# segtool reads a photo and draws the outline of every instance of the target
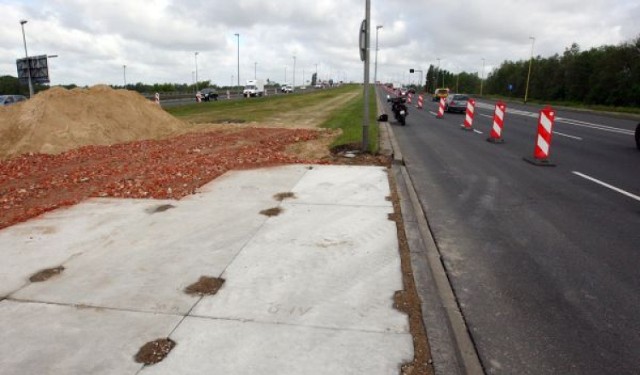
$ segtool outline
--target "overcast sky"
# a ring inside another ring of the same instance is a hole
[[[363,68],[358,51],[358,30],[365,13],[365,0],[63,0],[0,0],[0,75],[17,75],[15,60],[25,55],[19,20],[28,20],[25,29],[29,55],[59,55],[49,61],[52,84],[92,85],[101,83],[123,85],[125,64],[127,83],[191,83],[196,69],[196,50],[199,79],[222,85],[237,81],[237,32],[239,41],[241,83],[254,77],[280,82],[291,81],[295,55],[297,84],[310,79],[317,66],[320,78],[363,82]],[[426,71],[430,64],[437,65],[452,72],[481,72],[484,57],[486,75],[503,61],[529,59],[534,36],[534,54],[545,57],[562,52],[575,41],[583,50],[607,44],[619,44],[640,36],[640,0],[371,0],[372,27],[371,42],[371,80],[374,74],[375,46],[375,25],[384,25],[379,31],[378,80],[417,82],[420,74],[409,75],[410,68]]]

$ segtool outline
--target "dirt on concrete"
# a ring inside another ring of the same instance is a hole
[[[104,85],[88,89],[67,90],[54,88],[38,94],[26,103],[0,109],[0,229],[63,206],[72,205],[90,197],[177,199],[196,192],[199,187],[230,170],[249,169],[294,163],[315,164],[372,165],[391,167],[391,156],[358,153],[359,145],[347,145],[334,149],[328,148],[339,131],[316,129],[326,116],[327,107],[343,105],[348,98],[339,97],[314,109],[288,113],[266,124],[185,124],[136,93],[124,90],[112,90]],[[430,351],[421,316],[420,303],[413,279],[407,242],[394,183],[390,177],[394,213],[388,217],[397,224],[404,288],[394,298],[395,307],[408,314],[414,342],[414,360],[401,368],[403,375],[433,375]],[[167,338],[148,342],[135,357],[139,363],[152,364],[162,360],[176,344]],[[194,288],[195,294],[215,289],[216,281],[201,279]],[[60,273],[65,268],[57,267],[37,276],[45,279]],[[150,212],[154,214],[170,209],[173,205],[163,205]],[[271,216],[281,213],[277,207],[260,213]],[[293,198],[286,193],[277,199]]]
[[[190,285],[185,288],[185,293],[193,295],[198,295],[202,296],[207,295],[215,295],[222,286],[224,284],[225,280],[221,278],[212,277],[208,276],[201,276],[198,281]]]
[[[152,341],[148,342],[140,348],[134,357],[135,361],[147,365],[151,365],[162,361],[176,345],[174,341],[168,338],[162,338]]]
[[[65,268],[62,266],[57,266],[59,267],[50,268],[42,270],[36,273],[28,279],[32,282],[42,282],[47,280],[54,276],[55,276],[61,273]]]

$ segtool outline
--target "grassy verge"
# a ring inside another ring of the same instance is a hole
[[[359,86],[353,85],[346,85],[341,87],[327,90],[320,90],[303,94],[281,94],[258,98],[253,98],[242,100],[223,100],[216,102],[196,103],[165,109],[171,114],[184,120],[196,123],[248,122],[263,122],[286,112],[302,110],[307,107],[317,105],[338,95],[354,91]]]
[[[334,129],[338,128],[342,129],[342,134],[335,140],[331,146],[334,147],[345,145],[356,145],[360,147],[362,143],[363,130],[362,126],[364,99],[364,95],[359,95],[339,110],[329,119],[322,124],[322,127]],[[369,140],[368,151],[375,154],[378,150],[378,136],[379,128],[376,119],[377,108],[373,86],[369,97]]]

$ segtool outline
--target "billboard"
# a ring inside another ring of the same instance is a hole
[[[16,60],[18,76],[21,83],[28,84],[28,68],[30,71],[32,83],[36,83],[41,84],[50,82],[49,77],[47,55],[41,55],[37,56],[33,56]]]

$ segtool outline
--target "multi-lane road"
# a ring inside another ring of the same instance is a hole
[[[436,119],[437,103],[426,102],[423,111],[411,107],[406,127],[391,122],[413,184],[425,212],[459,305],[486,374],[640,374],[640,151],[636,149],[633,134],[637,121],[583,112],[558,110],[549,157],[556,167],[539,167],[522,160],[533,155],[539,106],[507,104],[503,133],[504,144],[494,144],[486,141],[491,129],[495,103],[479,99],[472,132],[460,130],[465,115],[447,113],[443,119]]]

